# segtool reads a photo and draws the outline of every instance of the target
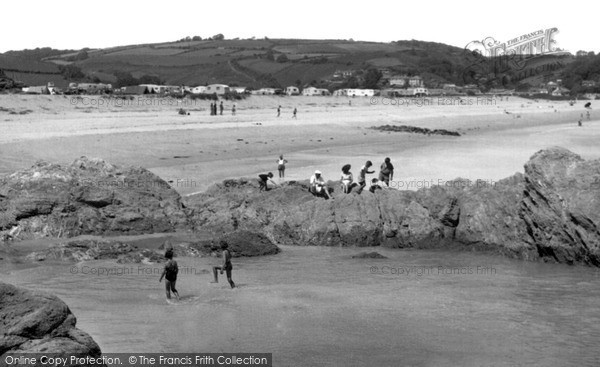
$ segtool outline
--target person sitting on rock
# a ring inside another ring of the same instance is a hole
[[[354,186],[356,186],[356,184],[353,180],[353,176],[351,172],[350,173],[351,165],[347,164],[342,167],[341,180],[342,191],[345,193],[349,193]]]
[[[317,169],[312,177],[311,175],[309,190],[313,195],[326,197],[328,199],[332,199],[329,193],[329,189],[326,184],[324,178],[323,180],[322,173]]]
[[[217,271],[220,271],[221,276],[225,270],[227,277],[227,279],[231,287],[231,288],[235,288],[235,284],[232,279],[232,271],[233,267],[232,266],[231,259],[232,255],[228,248],[228,243],[225,241],[221,241],[222,256],[223,260],[223,264],[221,267],[217,266],[213,266],[214,283],[218,283],[218,278]]]
[[[278,185],[270,178],[273,178],[273,174],[270,172],[266,174],[260,174],[258,175],[259,179],[259,191],[266,190],[264,191],[268,191],[270,190],[267,184],[268,182],[269,181],[275,185]]]
[[[173,258],[173,251],[172,247],[167,247],[165,254],[165,258],[168,260],[165,264],[164,269],[160,277],[159,282],[161,282],[164,276],[165,280],[166,293],[166,297],[169,301],[171,298],[171,290],[175,296],[178,301],[179,299],[179,295],[175,287],[177,278],[178,271],[178,267],[177,263]]]
[[[377,178],[373,178],[371,181],[371,185],[369,189],[369,190],[371,193],[375,193],[376,190],[380,190],[389,187],[383,181],[379,181]]]

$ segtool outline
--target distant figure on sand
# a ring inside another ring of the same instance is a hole
[[[285,177],[285,165],[288,161],[282,157],[284,156],[282,155],[280,155],[278,160],[277,160],[279,176],[280,179]]]
[[[232,116],[235,116],[236,114],[236,107],[235,102],[232,107]]]
[[[329,189],[325,183],[325,182],[320,171],[316,169],[315,174],[311,176],[309,190],[313,195],[326,197],[328,199],[332,199],[329,193]]]
[[[277,117],[280,117],[281,109],[281,105],[279,105],[277,109]]]
[[[371,174],[375,172],[376,171],[371,171],[367,170],[372,166],[372,163],[369,159],[361,168],[360,172],[359,173],[358,183],[359,187],[357,191],[358,194],[360,194],[366,185],[366,174]]]
[[[210,115],[212,116],[214,113],[214,106],[212,102],[211,101],[210,108]]]
[[[223,115],[224,107],[223,101],[221,101],[219,107],[220,111],[220,115]]]
[[[581,127],[582,125],[582,121],[580,118],[578,121],[578,126]]]
[[[160,277],[159,282],[161,282],[164,276],[165,279],[166,298],[171,300],[171,290],[175,296],[178,301],[179,299],[179,295],[176,289],[176,283],[178,271],[178,267],[177,263],[173,258],[173,251],[172,247],[167,247],[165,254],[167,261],[165,264],[164,269]],[[171,245],[168,241],[166,244]]]
[[[274,185],[278,185],[272,180],[273,176],[274,175],[270,172],[266,173],[268,174],[260,174],[258,175],[259,179],[259,191],[264,191],[262,190],[269,191],[268,184],[267,186],[268,181],[272,182]]]
[[[221,267],[217,266],[213,266],[214,283],[218,283],[218,276],[217,271],[221,270],[220,271],[221,276],[225,270],[227,277],[227,279],[231,287],[231,288],[235,288],[235,284],[232,279],[232,269],[233,269],[231,261],[231,253],[228,247],[228,243],[225,241],[221,241],[221,245],[222,253],[223,264]]]
[[[379,179],[379,181],[383,181],[388,187],[389,185],[390,180],[393,180],[393,176],[394,168],[389,157],[386,157],[380,168]]]
[[[591,118],[590,113],[589,111],[586,111],[586,115],[588,122]]]
[[[295,120],[297,117],[297,108],[294,108],[293,112],[293,116],[292,116]]]
[[[357,184],[353,182],[353,176],[351,172],[350,173],[351,165],[347,164],[342,167],[341,180],[342,191],[345,193],[349,193],[354,186]]]

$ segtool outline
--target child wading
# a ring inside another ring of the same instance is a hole
[[[221,276],[225,270],[227,277],[227,279],[231,287],[231,288],[235,288],[235,284],[232,279],[232,269],[233,269],[231,261],[231,253],[228,249],[228,245],[226,241],[222,241],[221,243],[223,263],[222,267],[216,266],[213,267],[214,283],[218,283],[218,276],[217,271],[220,270]]]
[[[178,301],[179,299],[179,295],[175,287],[177,278],[178,271],[178,267],[177,262],[173,260],[173,252],[172,248],[168,248],[165,254],[165,258],[168,260],[165,264],[164,269],[160,277],[159,282],[161,282],[164,276],[165,279],[166,295],[166,299],[171,299],[171,290],[175,296]]]

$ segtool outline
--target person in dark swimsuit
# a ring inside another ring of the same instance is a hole
[[[274,175],[270,172],[266,174],[260,174],[258,175],[259,179],[259,191],[266,190],[264,191],[269,191],[270,189],[267,184],[268,182],[269,181],[275,185],[278,185],[272,180],[273,176]]]
[[[165,264],[164,269],[159,280],[160,283],[164,276],[165,280],[166,295],[167,299],[171,299],[171,291],[175,296],[178,301],[179,300],[179,296],[178,292],[175,287],[177,278],[178,268],[177,262],[173,258],[173,252],[172,248],[168,248],[165,254],[167,261]]]
[[[233,269],[231,261],[232,256],[230,251],[229,251],[227,242],[221,241],[223,264],[221,267],[217,266],[213,266],[214,283],[218,283],[218,276],[217,271],[220,271],[221,276],[226,271],[227,279],[231,287],[231,288],[235,288],[235,284],[232,279],[232,269]]]

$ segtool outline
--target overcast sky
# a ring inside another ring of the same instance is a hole
[[[439,42],[461,47],[472,41],[492,37],[501,42],[541,29],[556,27],[559,31],[555,38],[556,46],[574,53],[579,50],[600,52],[600,38],[592,36],[598,14],[593,1],[562,2],[556,6],[550,1],[359,1],[328,1],[324,0],[276,1],[244,0],[213,1],[183,0],[154,2],[146,1],[105,0],[93,2],[79,1],[10,1],[2,3],[2,31],[0,35],[0,52],[41,47],[50,47],[62,49],[101,48],[122,45],[171,41],[188,36],[198,35],[204,38],[221,33],[227,38],[246,38],[250,37],[328,39],[348,39],[385,42],[412,39]]]

